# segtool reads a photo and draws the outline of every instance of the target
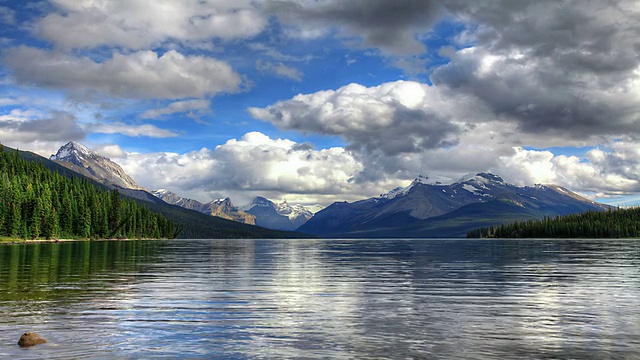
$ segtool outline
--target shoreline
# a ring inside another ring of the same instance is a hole
[[[165,239],[137,238],[122,238],[100,239],[24,239],[2,238],[0,241],[0,245],[9,245],[30,244],[53,243],[80,242],[93,242],[116,241],[135,241],[158,240],[163,240]]]

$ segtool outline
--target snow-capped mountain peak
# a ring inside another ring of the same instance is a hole
[[[279,203],[276,203],[266,198],[258,196],[253,199],[252,202],[242,207],[242,210],[256,216],[256,224],[270,229],[287,230],[294,230],[310,219],[314,214],[302,205],[291,205],[285,200]]]
[[[494,183],[504,185],[506,184],[503,179],[499,176],[488,172],[482,172],[478,173],[471,173],[467,174],[456,181],[456,183],[462,184],[472,182],[483,184]]]
[[[85,146],[81,144],[74,141],[71,141],[64,145],[58,150],[56,154],[50,156],[50,160],[64,161],[73,163],[77,165],[81,165],[81,159],[87,160],[93,158],[101,158],[101,156],[96,153]]]
[[[420,175],[414,179],[411,184],[405,187],[398,187],[392,190],[388,194],[383,194],[379,197],[386,199],[392,199],[397,197],[406,195],[411,189],[417,186],[424,185],[442,185],[443,183],[447,184],[451,182],[451,179],[439,176],[432,177],[424,175]]]
[[[274,203],[264,197],[258,196],[253,199],[251,203],[248,204],[241,207],[241,210],[246,211],[247,211],[255,207],[261,208],[265,208],[274,207]]]
[[[50,156],[50,160],[56,161],[62,164],[72,164],[71,168],[75,171],[83,171],[84,176],[88,176],[108,186],[113,185],[128,189],[143,190],[132,178],[128,176],[120,166],[114,162],[83,145],[74,141],[70,141],[59,149],[56,154]],[[77,169],[72,167],[77,165]]]
[[[282,200],[284,201],[276,205],[276,210],[280,215],[288,217],[289,219],[293,221],[302,216],[307,220],[311,218],[313,215],[309,210],[305,208],[301,205],[294,205],[292,206],[288,204],[286,200]]]

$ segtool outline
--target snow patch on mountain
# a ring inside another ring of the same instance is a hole
[[[452,179],[446,177],[438,176],[432,176],[420,175],[413,180],[411,184],[405,187],[398,187],[385,194],[381,194],[379,198],[388,199],[393,199],[397,197],[405,196],[411,189],[417,186],[424,185],[435,185],[437,186],[449,184],[451,183]]]
[[[288,217],[290,220],[294,221],[300,217],[304,217],[306,220],[310,219],[313,215],[313,213],[301,205],[289,205],[285,199],[283,202],[275,204],[276,206],[276,210],[280,215]]]
[[[81,144],[74,141],[71,141],[61,147],[56,154],[50,156],[50,160],[65,163],[72,164],[83,169],[85,175],[90,176],[108,186],[113,185],[128,189],[143,190],[132,178],[128,176],[120,166],[106,157],[100,155],[96,152]]]

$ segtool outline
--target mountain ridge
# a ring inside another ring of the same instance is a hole
[[[300,205],[289,205],[286,200],[280,203],[276,203],[266,198],[258,196],[253,199],[252,202],[240,208],[249,214],[253,214],[256,218],[256,224],[268,228],[282,230],[294,230],[298,228],[308,221],[314,215],[307,209]]]
[[[49,159],[58,163],[66,167],[70,165],[73,171],[73,165],[85,169],[89,176],[102,183],[108,186],[113,186],[135,190],[147,190],[140,186],[116,163],[81,144],[74,141],[70,141],[59,149],[56,154],[51,155]]]
[[[321,236],[340,237],[359,237],[363,236],[376,237],[401,237],[464,236],[468,230],[479,226],[471,225],[478,219],[484,219],[481,226],[498,225],[507,220],[538,218],[586,211],[592,209],[605,209],[610,207],[596,203],[557,185],[516,186],[505,182],[500,176],[485,172],[470,176],[466,176],[451,184],[430,184],[419,178],[406,188],[397,188],[386,194],[350,203],[344,202],[337,202],[322,210],[297,230]],[[443,229],[457,223],[451,230],[437,232],[438,225]],[[442,219],[448,219],[450,224],[445,224]],[[473,211],[474,217],[469,217],[469,211]],[[503,213],[496,211],[498,207]]]
[[[226,238],[230,239],[239,238],[308,238],[310,235],[294,232],[273,230],[207,215],[199,212],[168,204],[145,190],[134,190],[112,185],[108,186],[93,176],[88,176],[87,170],[79,166],[62,161],[54,161],[31,152],[18,150],[2,146],[3,151],[17,151],[21,156],[29,161],[35,161],[43,163],[49,170],[58,172],[66,177],[79,176],[86,178],[97,186],[109,190],[118,189],[121,196],[132,198],[152,210],[160,213],[173,220],[178,225],[184,226],[178,238],[191,238],[195,239],[210,238]]]

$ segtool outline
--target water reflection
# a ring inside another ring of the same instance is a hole
[[[1,246],[0,256],[0,355],[39,358],[134,358],[158,356],[200,358],[477,358],[599,358],[640,356],[640,317],[636,316],[640,300],[640,247],[635,241],[609,241],[395,240],[391,241],[323,240],[193,240],[179,241],[109,242]],[[50,344],[20,353],[14,344],[21,331],[37,330],[50,339]]]

